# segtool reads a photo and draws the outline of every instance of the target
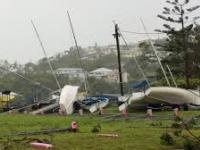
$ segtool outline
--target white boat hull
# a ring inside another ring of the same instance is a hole
[[[92,113],[98,110],[98,109],[106,107],[109,103],[109,99],[105,100],[107,101],[101,101],[97,103],[95,103],[89,106],[84,107],[84,109],[88,110]]]
[[[200,105],[200,99],[199,95],[196,91],[192,91],[184,89],[171,87],[152,87],[148,89],[147,90],[145,93],[145,98],[147,98],[147,101],[158,101],[167,103],[172,104],[189,104]]]

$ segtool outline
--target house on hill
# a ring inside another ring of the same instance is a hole
[[[89,73],[89,77],[93,77],[97,79],[103,79],[109,82],[119,82],[119,78],[118,71],[117,69],[112,70],[107,68],[99,68],[94,70],[90,72]],[[127,81],[128,76],[127,72],[124,72],[123,74],[122,72],[123,82],[127,82],[128,80]]]
[[[108,75],[112,73],[112,70],[107,68],[99,68],[94,70],[90,72],[89,71],[89,76],[92,77],[99,79],[101,79],[108,76]]]
[[[61,76],[59,75],[64,76],[66,76],[70,78],[68,79],[77,78],[84,81],[85,76],[84,72],[82,68],[59,68],[55,71],[58,76]]]

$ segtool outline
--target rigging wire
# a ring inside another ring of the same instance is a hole
[[[0,69],[5,71],[8,72],[9,72],[27,81],[28,82],[41,87],[42,88],[47,90],[51,92],[53,92],[53,90],[47,87],[40,84],[39,82],[31,80],[32,79],[27,78],[16,72],[14,72],[1,66],[0,65]]]
[[[151,87],[149,82],[143,70],[139,64],[137,59],[133,53],[132,56],[133,57],[137,67],[141,73],[143,77],[146,81],[149,87]],[[119,32],[128,50],[130,50],[130,49],[127,42],[126,41],[122,33],[121,34],[121,30],[119,28]]]
[[[47,54],[44,47],[39,34],[37,30],[35,25],[31,19],[31,23],[33,27],[39,42],[44,54],[46,58],[51,71],[53,76],[54,77],[58,87],[60,90],[61,92],[61,87],[59,82],[54,71],[49,59],[48,58]]]
[[[162,64],[157,52],[156,48],[155,47],[149,34],[148,33],[147,29],[142,19],[140,19],[141,22],[143,26],[145,33],[146,31],[146,36],[148,37],[150,45],[151,45],[152,49],[155,54],[157,59],[162,71],[168,85],[170,88],[170,83],[167,76]]]
[[[67,13],[70,25],[71,29],[71,30],[75,44],[76,48],[79,58],[79,62],[81,66],[82,70],[83,68],[84,78],[84,83],[86,94],[88,94],[89,84],[88,85],[87,73],[86,73],[84,65],[82,61],[81,62],[81,57],[80,52],[78,46],[77,40],[75,34],[73,26],[69,12],[67,10]]]
[[[133,34],[140,34],[138,35],[142,34],[140,35],[146,35],[147,33],[139,32],[130,31],[126,30],[121,30],[121,32]],[[166,33],[155,32],[151,32],[153,33],[148,33],[149,34],[155,35],[164,34]]]
[[[175,80],[171,70],[169,66],[170,65],[166,65],[167,68],[169,72],[173,82],[176,88],[177,88],[177,84]]]

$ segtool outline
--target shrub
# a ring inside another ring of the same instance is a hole
[[[182,126],[182,124],[177,122],[173,122],[175,123],[172,123],[171,127],[174,128],[181,128]]]
[[[160,138],[161,140],[161,144],[166,145],[173,145],[174,144],[174,140],[172,136],[168,133],[163,133]]]
[[[174,135],[178,137],[181,136],[182,132],[182,130],[175,130],[173,133]]]
[[[184,150],[199,150],[200,148],[200,144],[199,143],[194,141],[194,140],[188,138],[186,139],[185,140],[183,146],[184,146]]]
[[[91,131],[92,133],[96,133],[101,132],[101,128],[100,124],[98,124],[94,126]]]

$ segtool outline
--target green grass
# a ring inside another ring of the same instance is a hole
[[[172,120],[162,120],[151,121],[147,119],[140,119],[111,121],[105,120],[98,116],[92,115],[87,115],[82,117],[76,116],[70,116],[64,117],[53,115],[38,116],[26,115],[11,115],[0,115],[0,150],[7,146],[9,150],[33,150],[29,144],[28,139],[33,138],[49,141],[53,144],[55,150],[169,150],[179,148],[181,147],[181,140],[177,139],[175,146],[165,146],[160,144],[160,138],[161,134],[169,130],[173,130],[170,128],[164,128],[170,126]],[[79,133],[59,133],[48,135],[41,135],[25,137],[23,136],[15,136],[16,133],[23,132],[27,132],[38,131],[51,128],[64,128],[69,127],[72,120],[76,120],[80,129]],[[92,128],[97,124],[100,124],[102,128],[101,133],[115,133],[120,136],[117,138],[99,137],[95,135],[97,134],[91,132]],[[200,112],[196,111],[190,111],[186,112],[182,112],[182,116],[187,117],[191,117],[200,114]],[[160,116],[168,116],[173,113],[169,111],[165,111],[163,112],[156,112],[153,114]],[[199,136],[200,132],[199,130],[193,130],[193,132]],[[144,112],[136,112],[131,115],[140,115]]]

